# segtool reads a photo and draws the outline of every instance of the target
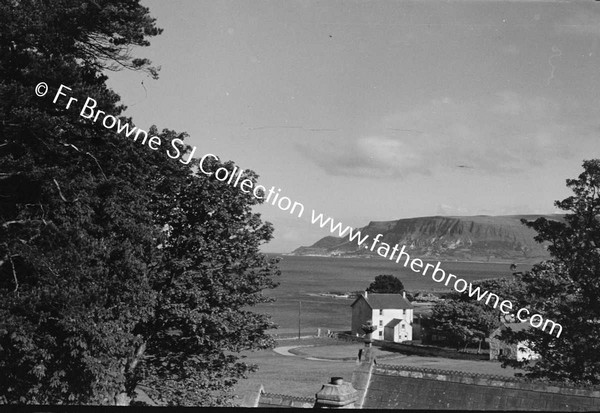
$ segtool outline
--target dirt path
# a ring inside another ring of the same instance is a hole
[[[313,345],[296,345],[294,346],[283,346],[274,348],[273,351],[281,355],[287,356],[302,357],[300,356],[289,352],[289,350],[297,348],[306,347],[310,347]]]
[[[315,347],[315,345],[295,345],[293,346],[282,346],[274,348],[273,351],[278,354],[285,356],[290,356],[300,358],[307,360],[315,361],[338,362],[347,362],[355,360],[355,357],[330,358],[326,357],[317,357],[306,355],[296,354],[289,351],[297,348],[308,347]],[[389,355],[381,355],[381,354],[377,357],[381,360],[403,358],[407,356],[400,354]]]
[[[296,348],[307,347],[312,347],[315,345],[297,345],[295,346],[283,346],[274,348],[273,351],[281,355],[287,356],[291,356],[313,361],[339,362],[348,362],[348,360],[336,359],[318,358],[312,357],[308,357],[292,353],[288,351]]]

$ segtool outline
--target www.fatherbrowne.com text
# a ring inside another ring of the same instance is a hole
[[[491,305],[506,315],[514,313],[512,302],[488,291],[481,291],[480,287],[475,288],[465,280],[443,270],[439,261],[435,265],[423,262],[420,258],[411,258],[404,245],[400,247],[397,243],[393,247],[380,240],[383,234],[378,234],[368,243],[369,235],[337,222],[330,217],[325,218],[323,214],[312,209],[311,224],[317,224],[322,228],[329,227],[329,231],[343,237],[348,236],[350,241],[355,241],[358,245],[375,252],[380,256],[399,263],[417,273],[431,276],[434,282],[450,285],[459,293],[468,292],[469,297],[475,298],[479,301],[485,300],[486,305]],[[299,219],[303,216],[305,209],[303,203],[292,201],[289,197],[281,196],[281,189],[272,187],[268,190],[263,185],[257,185],[250,179],[245,178],[244,170],[236,167],[231,171],[222,167],[213,172],[204,169],[204,163],[211,158],[218,161],[218,156],[206,153],[200,160],[199,172],[240,189],[243,193],[252,193],[256,198],[297,216]],[[97,109],[97,101],[88,97],[81,108],[80,116],[93,122],[99,121],[106,129],[113,129],[129,138],[130,137],[153,150],[157,150],[162,146],[161,138],[157,136],[148,137],[148,133],[144,130],[130,125],[121,119]],[[563,326],[536,313],[532,315],[528,308],[520,308],[516,313],[516,318],[522,322],[528,322],[532,326],[560,338]],[[185,161],[181,155],[184,145],[181,139],[173,139],[166,153],[171,159],[176,159],[185,164],[189,164],[196,151],[196,146]],[[66,101],[64,108],[68,109],[79,99],[66,95],[72,89],[61,84],[53,98],[54,105],[62,98],[62,102]],[[39,82],[35,89],[36,96],[43,97],[48,91],[48,85],[44,82]]]
[[[392,247],[388,244],[381,241],[382,234],[377,234],[371,241],[367,242],[368,234],[363,235],[358,231],[350,227],[344,227],[341,222],[336,223],[331,217],[324,218],[323,214],[316,215],[313,209],[312,214],[312,224],[318,224],[322,229],[328,225],[331,233],[337,232],[341,238],[347,236],[350,241],[355,241],[358,245],[375,252],[380,256],[399,263],[415,272],[424,275],[430,275],[434,282],[442,283],[446,286],[451,285],[459,294],[468,291],[469,297],[476,297],[477,301],[485,300],[485,304],[498,308],[504,315],[513,314],[513,303],[509,300],[505,300],[495,294],[488,291],[481,291],[481,287],[474,288],[471,283],[450,273],[446,273],[440,266],[441,262],[437,261],[437,264],[425,263],[419,258],[411,258],[404,245],[401,247],[397,244]],[[544,318],[539,314],[532,314],[528,308],[520,308],[516,313],[516,318],[522,322],[529,321],[530,325],[552,335],[556,328],[556,337],[560,337],[562,330],[562,326],[554,321]]]

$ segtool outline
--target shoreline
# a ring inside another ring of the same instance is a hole
[[[511,260],[499,261],[466,260],[447,259],[435,257],[428,257],[418,257],[425,262],[438,261],[442,263],[467,263],[490,264],[500,264],[531,265],[550,259],[541,257],[532,260],[532,262],[512,261]],[[348,256],[344,257],[340,256],[324,255],[300,254],[282,253],[264,253],[271,255],[277,255],[286,257],[290,256],[295,257],[324,258],[345,259],[379,259],[385,261],[390,261],[382,257],[370,256]]]

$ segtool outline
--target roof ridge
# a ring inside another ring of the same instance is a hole
[[[401,293],[396,294],[392,293],[368,293],[367,296],[360,294],[350,306],[354,306],[361,298],[373,309],[414,309],[414,305]]]
[[[315,399],[310,397],[297,396],[281,394],[280,393],[262,392],[260,397],[277,397],[296,400],[299,401],[303,401],[314,402]]]
[[[509,382],[525,383],[540,384],[550,386],[555,386],[564,388],[579,389],[593,390],[597,391],[600,390],[600,386],[588,385],[580,385],[570,384],[554,381],[541,381],[526,377],[512,377],[489,374],[481,373],[476,373],[454,370],[436,369],[424,367],[420,367],[400,365],[377,364],[376,367],[388,370],[406,370],[410,371],[434,374],[452,374],[457,375],[491,379]]]

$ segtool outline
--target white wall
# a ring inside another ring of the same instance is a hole
[[[372,334],[373,339],[382,340],[384,339],[384,329],[387,324],[394,319],[403,319],[407,324],[407,330],[410,331],[408,340],[412,340],[412,327],[411,325],[413,321],[413,309],[402,310],[398,309],[391,309],[383,310],[383,315],[380,315],[379,309],[374,309],[372,312],[372,318],[373,325],[377,327],[377,330]]]

